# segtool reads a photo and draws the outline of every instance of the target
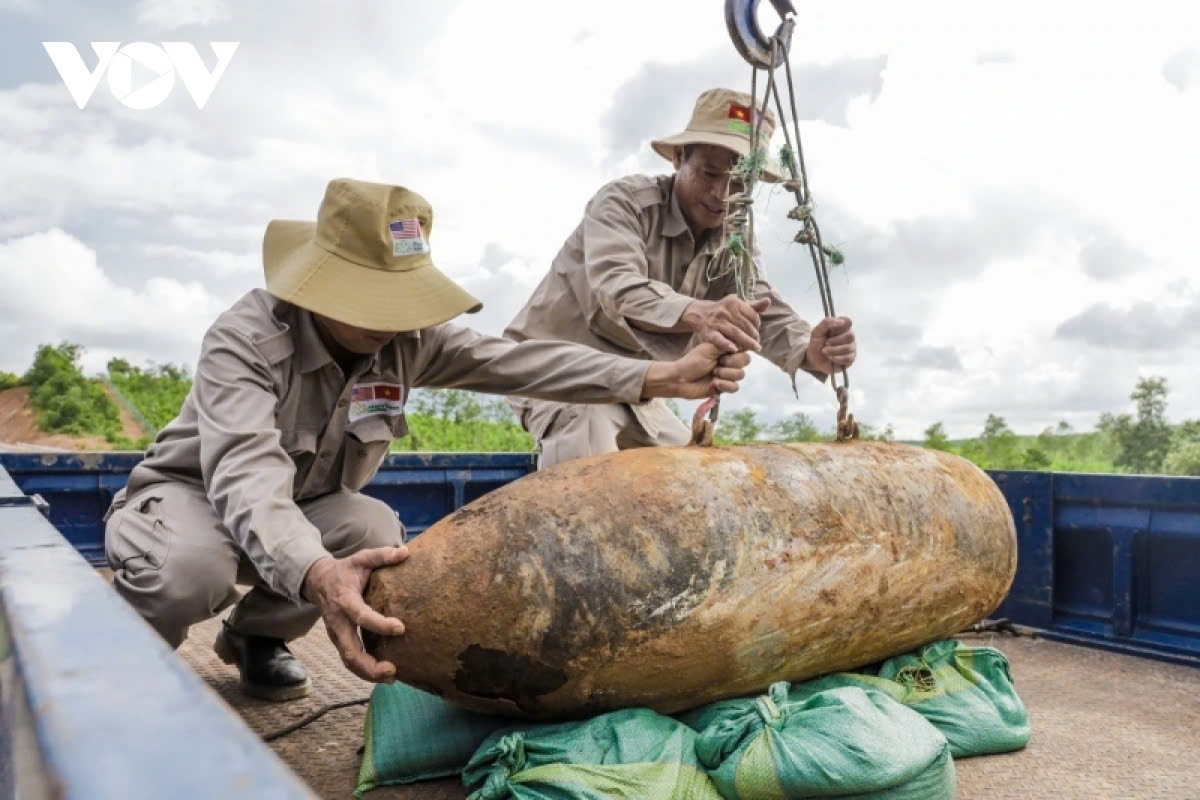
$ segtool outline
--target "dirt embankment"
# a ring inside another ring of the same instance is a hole
[[[73,451],[112,450],[113,446],[102,436],[81,437],[62,434],[49,434],[38,430],[35,414],[29,402],[29,387],[17,387],[0,392],[0,451],[54,450]],[[118,406],[123,435],[135,441],[144,435],[144,431],[124,408],[113,398],[114,403]]]

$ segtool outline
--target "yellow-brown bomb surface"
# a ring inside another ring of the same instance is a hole
[[[1016,568],[1016,536],[1011,512],[996,484],[971,462],[947,453],[891,443],[854,441],[837,443],[638,449],[566,462],[506,485],[450,515],[411,541],[408,561],[373,573],[365,596],[371,607],[404,621],[407,633],[397,637],[366,636],[369,652],[396,664],[399,679],[473,710],[536,720],[575,718],[621,707],[646,706],[667,714],[727,697],[764,691],[770,684],[860,667],[958,632],[990,614],[1006,596]]]

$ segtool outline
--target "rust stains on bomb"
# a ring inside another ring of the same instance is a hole
[[[793,680],[863,665],[960,630],[994,610],[1008,589],[1015,566],[1015,532],[1007,503],[986,474],[957,456],[890,443],[848,442],[715,448],[647,448],[567,462],[502,487],[444,519],[411,542],[409,561],[373,574],[366,596],[370,606],[404,620],[408,632],[397,638],[370,637],[369,650],[397,665],[400,679],[479,711],[542,719],[563,718],[631,705],[646,705],[668,713],[723,697],[759,691],[777,679]]]

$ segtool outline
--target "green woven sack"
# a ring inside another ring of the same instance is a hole
[[[482,741],[496,729],[511,722],[507,719],[479,714],[454,705],[436,696],[400,682],[389,684],[376,684],[372,691],[364,724],[364,750],[355,795],[361,797],[364,793],[380,786],[403,784],[456,775],[460,773]]]
[[[696,752],[725,800],[773,800],[799,798],[854,798],[858,800],[953,800],[956,784],[954,765],[946,739],[919,715],[880,692],[853,687],[832,688],[801,699],[790,699],[788,682],[774,683],[765,695],[720,701],[679,715],[679,719],[700,732]]]
[[[793,691],[801,694],[819,691],[836,686],[854,685],[878,689],[924,716],[946,737],[956,758],[1008,752],[1021,749],[1028,743],[1031,734],[1028,714],[1014,687],[1008,659],[997,649],[990,647],[965,647],[954,638],[933,643],[881,663],[877,670],[865,670],[860,673],[840,673],[797,686]]]
[[[585,721],[515,726],[496,731],[483,743],[463,772],[463,784],[470,792],[467,800],[581,800],[671,798],[678,800],[721,800],[721,795],[696,759],[696,732],[676,720],[642,707],[600,714]]]

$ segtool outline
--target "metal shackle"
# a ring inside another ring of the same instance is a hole
[[[783,20],[778,33],[783,45],[776,60],[772,63],[772,40],[763,33],[757,22],[756,13],[761,0],[725,0],[726,25],[734,45],[744,59],[754,67],[768,70],[778,66],[787,56],[796,12],[790,0],[769,0]]]

